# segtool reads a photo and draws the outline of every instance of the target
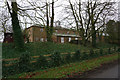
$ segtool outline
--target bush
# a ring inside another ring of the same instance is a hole
[[[78,49],[73,56],[73,60],[76,60],[74,61],[79,60],[80,60],[80,55],[81,57],[80,52]]]
[[[65,59],[66,63],[69,63],[73,61],[71,60],[72,58],[70,53],[69,53],[65,56]]]
[[[85,52],[83,52],[82,56],[82,60],[86,60],[89,59],[89,55]]]
[[[118,47],[117,52],[120,52],[120,48],[119,49]]]
[[[100,56],[103,56],[103,49],[100,49],[99,54],[100,52]]]
[[[92,48],[90,51],[90,54],[89,54],[91,58],[94,57],[94,52]]]
[[[11,66],[5,67],[5,65],[2,69],[2,77],[4,78],[11,75],[15,75],[17,72],[16,68],[14,67],[16,66]]]
[[[108,48],[108,54],[111,54],[111,48]]]
[[[24,52],[20,57],[18,64],[19,71],[22,72],[28,72],[32,71],[32,69],[30,63],[31,58],[28,52]]]
[[[95,51],[94,53],[94,57],[99,57],[99,52]]]
[[[55,52],[55,53],[51,55],[52,65],[52,66],[57,67],[55,66],[60,66],[62,62],[62,59],[59,52]]]
[[[116,46],[114,46],[114,52],[116,52]]]
[[[7,76],[8,74],[9,76],[9,73],[6,66],[5,67],[6,62],[4,61],[2,61],[2,76],[3,78]]]
[[[37,61],[35,66],[36,66],[37,69],[41,68],[42,69],[46,69],[48,66],[48,62],[44,56],[40,55]]]

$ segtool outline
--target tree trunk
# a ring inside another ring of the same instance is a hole
[[[96,32],[95,27],[94,16],[93,11],[92,9],[91,16],[92,14],[91,19],[92,31],[92,47],[96,47]]]
[[[49,24],[49,20],[48,7],[48,3],[46,1],[46,11],[47,23],[46,31],[47,37],[47,41],[51,41],[50,37],[50,33]]]
[[[92,47],[96,47],[96,32],[94,24],[92,27],[93,27],[92,30]]]
[[[19,22],[17,12],[18,11],[17,4],[16,2],[12,2],[12,15],[11,13],[12,21],[13,33],[14,39],[14,43],[17,50],[22,51],[24,50],[24,41],[23,36],[20,25],[19,26]]]
[[[51,23],[50,30],[50,34],[51,38],[50,36],[50,41],[52,41],[53,29],[54,24],[53,26],[54,22],[54,0],[52,0],[52,12]]]
[[[46,32],[47,36],[47,40],[48,42],[52,42],[53,29],[54,17],[54,0],[52,0],[52,11],[51,24],[49,24],[49,15],[50,17],[49,13],[48,4],[46,1],[46,11],[47,23]]]

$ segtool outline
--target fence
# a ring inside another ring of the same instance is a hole
[[[11,66],[15,64],[19,61],[19,58],[13,58],[9,59],[3,59],[2,62],[3,60],[6,64],[3,66]],[[39,57],[40,56],[32,56],[31,59],[31,63],[35,63],[36,61]],[[104,50],[103,48],[103,53],[107,53],[109,48],[105,48]],[[47,60],[50,60],[49,56],[50,58],[51,54],[50,54],[46,55],[43,56],[47,57]],[[101,49],[97,49],[93,51],[96,53],[99,53],[99,50]],[[85,50],[87,51],[81,51],[81,53],[84,52],[89,53],[89,50]],[[63,56],[67,54],[69,53],[61,53],[62,57]],[[72,55],[76,52],[71,52],[70,54]],[[111,48],[111,51],[114,51],[114,48]]]

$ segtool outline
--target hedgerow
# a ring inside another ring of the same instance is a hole
[[[19,71],[22,72],[30,72],[32,70],[30,62],[31,58],[28,52],[24,52],[24,54],[23,52],[19,59],[18,66]]]
[[[22,53],[22,54],[19,59],[18,63],[12,66],[8,67],[4,66],[3,71],[3,75],[5,76],[12,75],[24,72],[31,72],[37,70],[41,69],[39,70],[41,70],[53,67],[57,67],[60,66],[65,63],[72,63],[78,61],[86,60],[97,57],[105,55],[109,54],[112,54],[111,49],[112,48],[107,49],[107,53],[105,52],[104,51],[101,47],[101,49],[97,51],[93,51],[93,49],[89,50],[89,53],[84,51],[85,52],[80,52],[80,50],[77,50],[73,56],[71,56],[70,52],[69,54],[65,54],[67,55],[63,57],[62,58],[60,52],[54,52],[50,57],[49,56],[50,60],[47,60],[46,57],[45,57],[41,55],[39,57],[36,62],[37,63],[32,64],[30,63],[31,59],[30,55],[29,54],[31,53],[27,52]],[[6,64],[4,61],[3,64]],[[116,50],[116,51],[120,51],[118,50],[120,49]]]
[[[62,59],[59,52],[56,52],[52,54],[51,57],[52,64],[54,67],[59,66],[62,64]]]
[[[65,59],[66,63],[68,63],[72,62],[72,58],[70,53],[68,53],[67,55],[66,53]]]
[[[37,69],[46,69],[48,66],[48,61],[45,59],[47,58],[42,55],[40,55],[39,58],[38,58],[36,63],[35,64],[35,65]]]

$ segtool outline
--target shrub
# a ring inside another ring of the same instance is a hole
[[[99,54],[100,52],[100,56],[103,56],[103,49],[100,49]]]
[[[18,66],[20,72],[30,72],[32,68],[31,69],[30,60],[31,58],[28,52],[24,52],[20,57],[19,59]]]
[[[37,70],[38,68],[45,69],[46,69],[48,65],[48,61],[46,59],[43,55],[40,55],[37,61],[35,67],[36,65]]]
[[[116,46],[114,46],[114,52],[116,52]]]
[[[82,60],[86,60],[89,59],[89,55],[85,52],[83,52],[82,56]]]
[[[73,61],[71,60],[72,58],[70,53],[69,53],[65,56],[65,59],[66,63],[69,63]]]
[[[119,49],[118,47],[117,52],[120,52],[120,48]]]
[[[80,52],[78,49],[73,56],[73,60],[76,60],[74,61],[79,60],[80,60],[80,55],[81,57]]]
[[[108,54],[111,54],[111,48],[108,48]]]
[[[94,53],[94,57],[99,57],[99,52],[95,51]]]
[[[94,57],[94,52],[92,48],[90,51],[90,54],[89,54],[91,58]]]
[[[4,61],[2,61],[2,77],[6,77],[8,74],[9,73],[6,66],[5,67],[6,62]]]
[[[52,65],[52,66],[56,67],[54,66],[60,66],[62,62],[62,59],[59,52],[55,52],[55,53],[51,55]]]

